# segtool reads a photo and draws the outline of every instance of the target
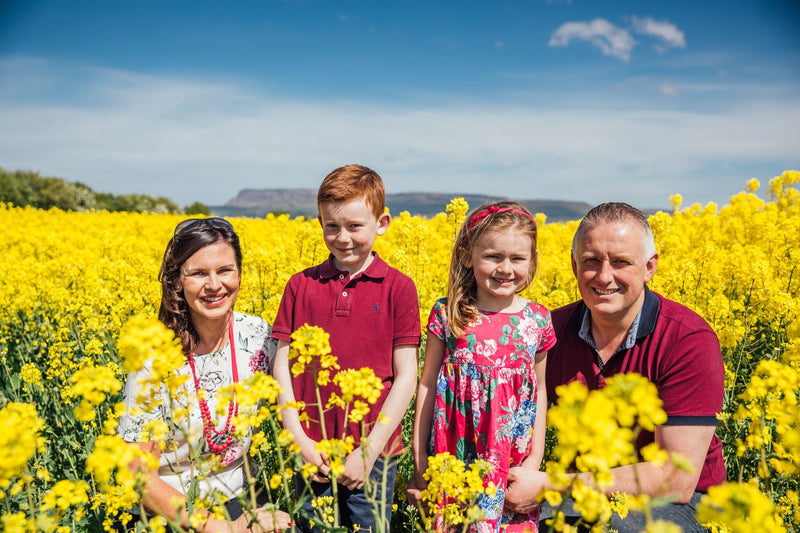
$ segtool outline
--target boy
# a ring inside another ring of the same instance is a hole
[[[349,165],[335,169],[323,180],[317,195],[318,215],[329,256],[325,262],[294,275],[286,286],[271,335],[279,341],[273,374],[282,388],[280,405],[297,400],[305,401],[310,423],[300,422],[297,409],[283,410],[283,424],[293,435],[300,447],[303,461],[317,466],[320,473],[310,476],[315,496],[331,495],[328,463],[314,447],[323,437],[315,391],[315,376],[308,372],[292,378],[288,357],[292,332],[304,324],[321,327],[330,334],[330,347],[342,369],[371,367],[386,388],[365,418],[366,460],[361,445],[360,425],[346,422],[344,410],[333,407],[324,414],[324,433],[329,439],[352,435],[357,447],[346,457],[344,473],[337,478],[341,525],[354,529],[378,531],[372,508],[363,491],[365,476],[372,474],[379,486],[384,468],[388,469],[386,489],[377,496],[385,502],[385,531],[389,527],[397,462],[393,458],[403,451],[399,424],[413,397],[417,376],[417,351],[420,341],[420,322],[417,291],[411,279],[385,263],[372,249],[376,236],[385,234],[391,218],[385,211],[385,191],[380,175],[361,165]],[[320,387],[324,403],[333,386]],[[299,496],[305,483],[296,479],[295,486]],[[388,418],[388,423],[375,423],[381,412]],[[302,520],[298,520],[304,532],[313,530]]]

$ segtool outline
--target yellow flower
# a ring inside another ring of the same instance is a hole
[[[60,480],[44,495],[42,509],[56,509],[62,513],[73,506],[84,505],[88,503],[88,495],[89,487],[87,483],[83,481],[74,482],[70,480]]]
[[[30,385],[41,385],[41,381],[42,377],[41,372],[33,363],[27,363],[22,366],[20,372],[20,376],[24,382]]]
[[[775,533],[786,532],[785,528],[775,512],[775,507],[772,501],[759,491],[756,485],[749,483],[727,483],[719,486],[711,487],[698,505],[697,516],[699,522],[717,522],[722,524],[732,533]]]
[[[45,424],[38,415],[34,406],[24,403],[10,402],[4,408],[0,409],[0,489],[5,489],[10,483],[11,479],[22,474],[26,468],[29,460],[37,453],[43,453],[45,449],[45,440],[40,434]]]

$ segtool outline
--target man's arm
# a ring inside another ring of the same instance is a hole
[[[369,443],[365,450],[359,447],[349,454],[345,461],[345,471],[337,480],[349,489],[359,489],[363,486],[364,481],[395,430],[401,422],[409,406],[414,393],[417,377],[417,356],[418,350],[415,345],[403,345],[393,348],[393,366],[395,378],[391,389],[380,409],[381,413],[389,419],[387,423],[376,422],[367,437]]]
[[[676,426],[657,426],[655,430],[655,442],[666,452],[679,454],[686,458],[693,467],[693,472],[688,472],[669,461],[662,466],[649,462],[642,462],[610,469],[614,479],[612,486],[606,491],[607,495],[617,492],[632,494],[644,494],[655,497],[674,497],[675,503],[687,503],[694,493],[710,443],[716,428],[712,426]],[[511,469],[509,476],[509,487],[506,497],[506,504],[512,511],[521,512],[532,509],[540,491],[554,488],[549,482],[525,472],[518,472],[519,466]],[[588,474],[575,474],[586,482],[590,482]]]
[[[660,448],[670,453],[680,454],[687,459],[694,469],[690,472],[678,467],[671,460],[662,466],[647,462],[613,468],[614,482],[609,492],[623,492],[633,494],[645,494],[658,497],[675,496],[675,503],[687,503],[695,491],[710,444],[716,429],[714,426],[674,426],[666,425],[655,427],[655,441]]]

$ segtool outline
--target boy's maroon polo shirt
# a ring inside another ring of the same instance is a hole
[[[330,347],[342,369],[370,367],[383,382],[384,388],[380,397],[365,419],[367,435],[375,421],[394,381],[393,348],[405,345],[419,346],[421,329],[417,291],[413,281],[407,276],[391,267],[374,252],[374,259],[365,271],[351,278],[348,272],[336,269],[331,259],[292,276],[285,289],[272,330],[272,338],[291,342],[291,333],[305,324],[321,327],[330,334]],[[306,434],[317,442],[323,438],[319,422],[314,376],[308,367],[306,372],[293,379],[294,397],[306,403],[306,410],[311,420],[309,425],[303,424]],[[325,437],[342,439],[345,434],[354,436],[358,447],[361,433],[359,424],[345,423],[345,413],[341,408],[332,407],[325,414]],[[394,455],[404,451],[399,424],[383,452]],[[331,392],[340,392],[339,388],[332,384],[320,388],[324,404]]]
[[[717,336],[705,320],[692,310],[645,288],[645,299],[640,315],[636,341],[633,347],[616,352],[601,369],[596,362],[595,350],[578,335],[584,315],[589,310],[581,300],[552,311],[552,319],[558,342],[548,353],[546,380],[549,400],[557,402],[556,387],[574,381],[581,381],[591,390],[603,388],[611,375],[633,372],[643,375],[656,385],[668,419],[665,425],[717,425],[716,414],[721,412],[724,390],[724,368]],[[711,486],[723,483],[727,477],[722,454],[722,443],[715,433],[712,439],[696,490],[704,492]],[[654,433],[642,431],[636,443],[637,450],[654,441]]]

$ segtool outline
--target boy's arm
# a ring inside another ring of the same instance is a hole
[[[420,490],[424,490],[426,484],[423,475],[427,467],[428,456],[427,445],[429,441],[437,391],[437,382],[444,354],[444,342],[435,335],[429,332],[426,338],[425,361],[417,392],[412,439],[412,456],[414,463],[414,476],[409,480],[408,495],[413,504],[421,498]]]
[[[290,342],[279,339],[273,369],[273,376],[279,384],[281,391],[278,396],[278,403],[281,408],[281,418],[283,426],[292,433],[295,441],[300,447],[303,462],[317,465],[322,476],[312,475],[310,480],[320,482],[325,482],[329,480],[325,477],[330,473],[330,468],[316,449],[317,442],[307,436],[300,421],[298,412],[296,408],[286,408],[285,405],[295,401],[288,357],[290,349]]]
[[[395,378],[391,389],[380,409],[381,413],[389,419],[387,423],[376,422],[366,439],[369,443],[365,450],[359,447],[349,454],[345,461],[345,471],[337,480],[349,489],[360,489],[374,464],[402,419],[409,406],[414,393],[417,377],[417,345],[401,345],[393,348],[393,366]]]

